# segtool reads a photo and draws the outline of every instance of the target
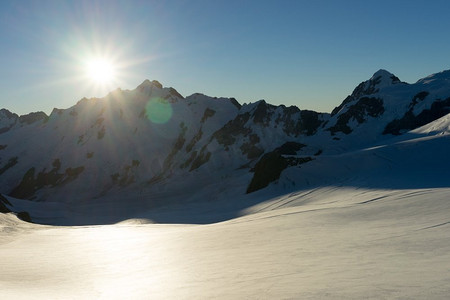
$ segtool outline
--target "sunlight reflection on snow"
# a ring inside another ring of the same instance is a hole
[[[101,298],[108,299],[125,299],[131,295],[138,295],[145,298],[149,297],[151,298],[165,290],[165,285],[170,286],[177,285],[184,275],[176,270],[176,266],[171,265],[171,269],[164,266],[175,258],[173,251],[168,251],[174,247],[173,242],[164,238],[164,231],[160,232],[156,228],[154,232],[149,233],[148,229],[132,226],[126,226],[116,225],[114,226],[104,226],[98,227],[89,232],[89,239],[97,246],[98,256],[98,265],[106,267],[101,272],[104,276],[93,278],[97,290],[102,292]],[[141,295],[139,290],[142,285],[146,287],[145,295]]]

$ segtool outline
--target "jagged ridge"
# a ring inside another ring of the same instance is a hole
[[[148,194],[161,189],[189,187],[196,191],[202,190],[202,183],[197,178],[204,178],[204,184],[217,182],[238,173],[249,178],[247,192],[252,192],[265,187],[278,178],[285,168],[307,163],[323,153],[334,153],[371,145],[391,135],[397,135],[433,121],[449,112],[450,86],[448,72],[439,73],[410,84],[402,82],[394,75],[384,70],[379,70],[368,80],[361,83],[331,114],[302,110],[294,106],[274,106],[263,101],[242,105],[233,98],[217,98],[199,94],[183,97],[175,89],[165,87],[157,81],[146,80],[134,90],[117,90],[100,99],[82,99],[75,105],[67,109],[54,109],[49,117],[40,112],[19,116],[4,109],[0,111],[0,131],[2,139],[0,147],[0,192],[18,197],[43,201],[74,201],[101,198],[131,191]],[[287,142],[303,146],[288,154],[280,151]],[[259,181],[259,177],[268,169],[274,170],[274,175]],[[72,196],[66,200],[67,193]]]

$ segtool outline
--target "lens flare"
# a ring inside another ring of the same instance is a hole
[[[158,124],[165,124],[171,119],[173,112],[171,105],[166,99],[161,98],[157,97],[159,98],[152,98],[147,102],[145,110],[146,117],[152,122]]]

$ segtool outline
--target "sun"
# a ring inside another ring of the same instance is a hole
[[[113,62],[107,59],[103,58],[97,58],[89,60],[86,64],[86,74],[90,81],[95,84],[106,85],[111,84],[115,80],[116,74],[116,70],[115,66]]]

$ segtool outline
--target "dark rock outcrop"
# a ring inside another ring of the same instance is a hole
[[[213,138],[217,140],[219,144],[221,144],[225,146],[229,146],[233,144],[236,140],[237,136],[241,135],[246,136],[251,133],[250,129],[245,127],[245,123],[246,124],[250,118],[250,112],[243,113],[245,114],[240,114],[234,119],[225,124],[222,128],[218,130],[213,134]]]
[[[0,127],[0,134],[4,133],[8,131],[16,124],[19,117],[17,114],[13,113],[6,109],[0,109],[0,120],[8,120],[4,123],[3,127]]]
[[[203,116],[200,122],[203,123],[209,118],[215,115],[216,111],[209,108],[206,108],[204,112]]]
[[[327,129],[333,134],[340,131],[346,134],[352,133],[352,129],[348,126],[348,122],[352,119],[356,120],[360,124],[366,121],[367,116],[373,117],[377,117],[384,113],[385,110],[383,104],[383,100],[379,98],[362,97],[354,104],[349,107],[346,112],[342,113],[337,117],[337,121],[335,125]]]
[[[248,194],[266,187],[271,183],[279,179],[283,170],[290,166],[296,166],[312,160],[312,157],[285,157],[282,155],[294,155],[306,145],[294,142],[287,142],[274,150],[274,151],[264,154],[261,158],[255,165],[253,169],[254,175],[247,189]]]
[[[22,211],[17,213],[17,217],[21,220],[27,222],[32,223],[32,221],[31,217],[29,213],[25,211]]]
[[[285,143],[281,146],[274,150],[276,152],[282,155],[296,155],[298,151],[300,151],[303,147],[307,146],[306,145],[296,142],[291,141]]]
[[[48,117],[44,112],[40,111],[41,112],[33,112],[25,115],[21,115],[19,118],[19,122],[22,124],[26,124],[28,125],[38,121],[44,120],[45,121]]]
[[[1,175],[9,169],[16,165],[18,162],[18,157],[11,157],[6,164],[0,168],[0,175]]]
[[[437,101],[432,104],[430,109],[426,109],[421,112],[417,115],[414,115],[412,108],[406,112],[402,118],[394,120],[387,124],[382,134],[387,134],[398,135],[407,130],[412,130],[427,124],[444,116],[450,112],[450,97],[446,99],[441,101]]]
[[[59,173],[61,163],[59,159],[55,159],[52,164],[53,168],[47,172],[46,169],[43,170],[37,174],[35,167],[31,167],[24,175],[20,183],[10,191],[9,195],[16,198],[29,199],[33,197],[36,191],[42,188],[47,187],[53,187],[58,185],[62,185],[74,180],[84,171],[84,167],[82,166],[74,168],[67,168],[63,173]]]
[[[429,94],[429,92],[425,91],[423,91],[416,94],[411,101],[410,108],[414,108],[414,106],[425,99]]]
[[[275,151],[274,152],[270,152],[262,156],[262,157],[256,164],[254,168],[254,175],[248,187],[246,192],[249,193],[256,191],[268,186],[270,182],[277,180],[280,176],[283,170],[289,166],[287,160],[282,157],[282,155]]]
[[[8,201],[6,197],[4,197],[1,193],[0,195],[0,213],[8,213],[12,211],[5,205],[13,206],[12,205],[9,201]]]

